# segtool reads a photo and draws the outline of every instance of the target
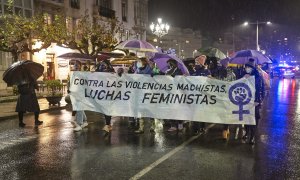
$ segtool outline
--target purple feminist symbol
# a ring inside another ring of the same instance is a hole
[[[252,95],[251,91],[249,87],[249,86],[244,83],[238,83],[234,85],[229,89],[229,98],[232,103],[240,107],[238,111],[232,111],[233,114],[239,114],[239,120],[242,121],[243,119],[243,115],[246,114],[250,114],[250,111],[248,110],[243,110],[243,106],[247,104],[251,101]]]

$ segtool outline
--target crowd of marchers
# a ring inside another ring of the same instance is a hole
[[[257,127],[259,123],[261,105],[265,96],[265,89],[266,84],[263,77],[261,68],[259,64],[256,64],[254,59],[249,58],[247,63],[240,67],[228,67],[228,64],[222,64],[222,65],[212,62],[208,63],[206,55],[201,55],[195,58],[194,62],[189,63],[187,67],[190,76],[205,76],[209,78],[214,78],[225,81],[233,81],[240,78],[254,76],[255,78],[255,115],[256,125],[245,125],[242,139],[246,141],[250,144],[255,144],[255,136]],[[39,107],[35,93],[36,84],[35,81],[30,81],[29,83],[18,86],[20,94],[17,105],[16,110],[19,116],[19,126],[24,127],[25,125],[23,121],[23,115],[26,111],[35,113],[35,124],[40,126],[43,122],[39,120]],[[169,59],[167,62],[168,66],[167,70],[163,72],[157,67],[155,63],[143,57],[132,63],[126,73],[133,74],[147,74],[152,76],[159,75],[163,75],[175,77],[175,76],[188,75],[180,69],[177,61],[173,59]],[[206,123],[202,122],[189,122],[178,120],[161,120],[168,124],[167,132],[171,133],[174,132],[182,132],[187,126],[186,124],[191,123],[191,130],[194,136],[206,132]],[[118,68],[116,71],[108,59],[97,62],[95,70],[97,72],[117,73],[120,77],[125,72],[123,68]],[[79,131],[88,126],[88,119],[84,111],[73,111],[72,115],[75,116],[74,121],[71,121],[74,126],[74,131]],[[134,133],[141,134],[145,132],[145,118],[140,118],[130,117],[129,121],[133,122],[136,121],[136,128]],[[102,130],[107,134],[112,132],[113,127],[111,121],[112,117],[108,115],[104,115],[105,119],[105,124]],[[82,66],[80,62],[76,62],[72,70],[75,71],[89,71],[89,67],[85,66]],[[229,135],[229,125],[224,124],[222,134],[223,139],[228,139]],[[149,130],[151,133],[155,133],[155,126],[154,119],[147,118],[151,125]]]

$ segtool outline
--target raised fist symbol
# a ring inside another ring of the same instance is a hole
[[[233,92],[235,93],[233,95],[235,100],[238,102],[242,102],[246,99],[247,95],[246,93],[246,89],[242,87],[240,87],[236,88]]]

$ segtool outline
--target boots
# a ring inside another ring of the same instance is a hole
[[[19,127],[23,127],[21,128],[25,127],[25,125],[27,124],[23,123],[23,112],[18,112],[19,122]]]
[[[110,133],[112,130],[112,126],[110,125],[105,125],[102,130],[106,132],[106,133]]]
[[[35,112],[34,115],[35,113],[35,125],[37,126],[43,124],[43,121],[40,121],[38,120],[39,116],[39,112]]]
[[[253,136],[254,137],[250,137],[249,143],[250,145],[254,145],[255,143],[255,137]]]
[[[136,134],[140,134],[144,133],[144,119],[141,119],[140,117],[139,122],[139,129],[135,131]]]
[[[223,139],[226,140],[229,138],[229,132],[230,134],[229,129],[225,130],[223,130],[222,135]]]
[[[151,119],[151,124],[150,131],[151,133],[155,133],[155,119],[153,119],[152,121]]]

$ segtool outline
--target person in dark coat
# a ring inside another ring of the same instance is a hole
[[[173,59],[169,59],[167,62],[169,66],[169,68],[165,73],[165,75],[171,75],[173,77],[180,75],[184,75],[183,74],[181,70],[178,66],[178,65],[177,61]],[[176,131],[179,130],[179,131],[183,130],[183,121],[179,120],[171,120],[171,127],[167,130],[170,132]]]
[[[43,122],[44,121],[39,121],[39,117],[40,109],[35,91],[35,89],[38,89],[37,83],[35,80],[31,79],[30,78],[29,82],[17,86],[18,88],[19,93],[20,93],[18,98],[16,108],[16,112],[18,112],[19,123],[19,127],[25,127],[26,124],[23,121],[23,117],[24,113],[29,112],[34,112],[35,118],[35,125],[37,126],[42,124]]]
[[[224,64],[220,70],[220,80],[227,81],[232,81],[236,80],[236,77],[232,69],[229,67],[228,66],[229,63],[225,63],[227,64]],[[225,124],[224,123],[223,128],[222,134],[223,140],[228,140],[229,138],[230,131],[229,128],[229,124]]]
[[[258,125],[260,117],[260,112],[261,104],[263,101],[265,94],[264,83],[263,78],[258,71],[255,65],[255,60],[251,58],[250,58],[248,63],[245,64],[245,73],[244,77],[249,78],[247,77],[254,76],[255,78],[255,101],[254,99],[255,107],[255,115],[256,125],[245,125],[246,133],[243,137],[244,140],[248,139],[248,136],[250,136],[249,140],[249,144],[254,144],[255,142],[255,137],[256,129]]]
[[[183,75],[182,71],[181,70],[178,66],[178,65],[177,61],[173,59],[169,59],[167,62],[169,66],[169,68],[165,73],[165,75],[172,75],[170,76],[174,77],[178,75]]]
[[[104,60],[100,62],[96,68],[95,72],[109,72],[114,73],[115,71],[109,60]],[[106,132],[106,133],[110,133],[112,131],[111,120],[111,116],[105,115],[104,114],[105,118],[105,125],[102,130]]]
[[[201,55],[195,59],[195,72],[191,75],[194,76],[201,76],[212,77],[210,71],[205,64],[207,57],[205,55]],[[193,134],[196,135],[201,132],[205,132],[205,123],[203,122],[193,122],[192,124]]]

